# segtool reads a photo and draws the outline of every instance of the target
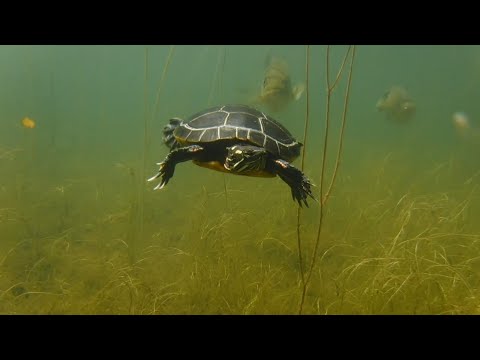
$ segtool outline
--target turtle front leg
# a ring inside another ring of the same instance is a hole
[[[175,168],[175,166],[179,163],[195,159],[204,149],[198,145],[193,145],[185,147],[179,148],[172,151],[168,154],[163,162],[156,164],[161,166],[157,174],[149,179],[147,181],[152,181],[160,177],[161,177],[161,182],[153,190],[162,189],[166,185],[173,176]]]
[[[273,161],[276,172],[279,177],[290,186],[293,200],[298,202],[301,208],[302,206],[302,201],[308,208],[307,197],[309,196],[315,200],[315,199],[311,191],[311,187],[312,185],[309,179],[298,169],[286,161],[279,159]]]

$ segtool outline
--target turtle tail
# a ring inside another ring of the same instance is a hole
[[[177,141],[174,135],[174,132],[177,127],[182,123],[182,120],[177,118],[173,118],[171,119],[170,119],[168,124],[164,127],[163,132],[163,140],[166,145],[172,150],[179,147],[180,145]]]

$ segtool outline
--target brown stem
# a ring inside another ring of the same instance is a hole
[[[355,45],[353,48],[349,71],[347,87],[345,95],[344,103],[344,107],[342,117],[342,122],[339,141],[339,146],[336,159],[334,171],[330,184],[325,196],[322,200],[322,205],[326,205],[325,204],[329,197],[335,182],[341,160],[340,161],[343,148],[344,130],[345,130],[346,118],[348,107],[352,74],[353,66],[355,55]],[[347,55],[352,47],[351,45],[347,51]],[[343,63],[342,66],[343,69]]]
[[[307,135],[309,124],[309,65],[310,47],[308,44],[306,47],[306,109],[305,124],[304,128],[302,153],[301,160],[301,171],[303,172],[304,168],[305,158],[307,139]],[[301,212],[301,208],[299,205],[297,208],[297,242],[299,259],[299,263],[302,285],[303,286],[305,282],[301,244],[300,219]]]
[[[325,173],[327,155],[329,131],[330,119],[330,102],[332,93],[341,74],[341,70],[337,75],[337,78],[332,87],[330,84],[329,66],[330,50],[330,46],[327,46],[326,57],[326,79],[327,85],[326,108],[325,130],[321,172],[320,185],[320,199],[323,199],[323,181]],[[304,283],[303,284],[301,299],[299,310],[300,315],[302,312],[309,281],[310,281],[317,256],[318,248],[320,241],[320,237],[323,226],[324,212],[325,201],[320,201],[320,207],[317,234],[314,249],[309,269]],[[344,106],[348,106],[348,101],[353,62],[354,55],[355,51],[353,51],[352,60],[350,68],[349,83],[347,88],[346,99]],[[341,67],[342,70],[347,56],[350,50],[350,47]],[[346,118],[346,110],[344,107],[344,121]],[[343,134],[344,124],[343,122],[342,127],[342,136]],[[339,159],[337,155],[337,162]]]
[[[173,44],[170,48],[164,68],[158,85],[153,115],[152,117],[154,120],[158,111],[158,107],[160,98],[161,88],[169,66],[172,57],[174,52],[175,47]]]
[[[348,56],[352,47],[353,46],[349,46],[349,47],[346,54],[345,55],[340,68],[337,74],[337,76],[334,83],[331,87],[329,87],[332,91],[334,90],[343,72],[344,67],[348,58]]]

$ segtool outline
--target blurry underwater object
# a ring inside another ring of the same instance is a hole
[[[452,117],[452,121],[455,128],[460,135],[465,136],[471,129],[470,121],[467,115],[463,112],[455,112]]]
[[[457,133],[461,137],[466,139],[466,138],[478,140],[480,139],[480,128],[473,126],[468,115],[464,112],[455,112],[452,116],[452,122]]]
[[[25,128],[32,129],[36,127],[36,124],[34,120],[28,117],[24,117],[21,121],[22,126]]]
[[[387,118],[390,119],[401,122],[405,122],[412,119],[416,112],[416,105],[408,93],[406,89],[400,86],[392,86],[377,102],[376,106],[377,110],[385,113]]]
[[[287,62],[283,58],[275,57],[268,53],[265,63],[265,70],[263,82],[261,88],[260,93],[252,102],[256,104],[264,105],[270,112],[278,112],[283,110],[294,100],[299,100],[306,86],[302,82],[292,87],[292,83]]]

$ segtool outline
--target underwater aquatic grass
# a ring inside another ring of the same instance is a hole
[[[363,247],[361,252],[352,258],[357,260],[345,267],[336,279],[345,288],[351,288],[346,298],[357,303],[357,311],[361,313],[390,313],[409,314],[462,313],[455,303],[468,303],[478,297],[478,276],[469,265],[479,258],[471,255],[478,252],[479,238],[477,234],[461,234],[439,231],[439,225],[447,230],[456,227],[457,215],[449,203],[439,207],[434,196],[427,200],[424,196],[414,197],[410,196],[392,213],[379,224],[380,230],[369,246]],[[437,224],[432,223],[431,210],[441,211],[441,219],[436,219]],[[332,303],[330,309],[340,305]],[[395,227],[390,226],[392,220],[396,223]],[[466,279],[476,278],[473,282]],[[444,195],[440,195],[441,203]]]
[[[136,263],[131,264],[124,244],[120,238],[129,214],[115,214],[124,204],[113,204],[112,193],[107,193],[110,209],[104,211],[105,229],[95,226],[88,233],[76,229],[39,238],[41,257],[33,260],[29,241],[19,243],[0,264],[1,313],[155,314],[295,314],[298,309],[298,258],[296,253],[295,218],[288,194],[279,198],[275,194],[283,188],[279,184],[264,195],[266,203],[278,204],[273,210],[245,209],[244,204],[259,198],[256,192],[229,192],[233,213],[225,213],[222,192],[215,195],[216,185],[209,189],[193,189],[180,195],[178,202],[193,204],[182,213],[189,219],[187,227],[183,218],[175,226],[161,227],[145,223],[146,242],[138,250]],[[463,228],[462,222],[474,219],[468,210],[479,196],[477,187],[473,184],[447,196],[443,192],[424,194],[421,189],[407,193],[390,192],[382,186],[397,175],[387,167],[380,184],[345,196],[350,188],[339,181],[336,200],[329,205],[328,221],[324,225],[318,259],[321,269],[313,272],[303,312],[321,314],[478,313],[480,237],[474,228]],[[314,246],[315,224],[306,223],[302,230],[305,235],[305,246]],[[358,171],[366,182],[370,177],[366,171]],[[90,186],[92,202],[96,190],[93,182]],[[380,157],[378,167],[384,166]]]
[[[472,265],[477,261],[474,254],[479,252],[478,243],[474,231],[463,228],[464,222],[468,220],[466,202],[477,196],[475,185],[456,195],[452,193],[448,196],[443,192],[426,195],[414,190],[407,193],[394,192],[377,185],[374,189],[360,197],[351,204],[353,208],[358,207],[357,216],[351,217],[350,228],[345,230],[345,240],[354,245],[351,252],[352,262],[347,261],[337,281],[344,284],[341,286],[350,290],[346,299],[357,304],[354,308],[357,313],[432,313],[449,312],[453,305],[457,306],[457,313],[467,313],[466,307],[460,312],[457,305],[463,302],[470,307],[472,301],[478,294],[478,275],[474,274]],[[440,302],[440,294],[433,293],[441,288],[449,300]],[[329,309],[335,312],[339,311],[338,302]],[[381,183],[387,183],[394,174],[390,173]],[[447,279],[458,284],[455,290],[448,283]],[[340,311],[344,313],[352,308],[344,305]],[[426,291],[423,287],[428,287],[428,293],[418,294],[419,289]],[[450,265],[443,265],[444,259],[449,259]]]

